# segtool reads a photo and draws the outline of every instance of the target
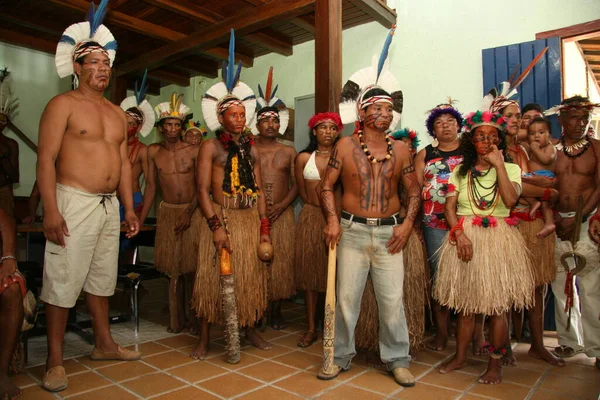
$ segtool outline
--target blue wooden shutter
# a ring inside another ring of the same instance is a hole
[[[553,37],[548,39],[543,39],[482,50],[483,82],[484,95],[488,93],[491,88],[499,88],[501,82],[506,81],[516,66],[520,64],[519,74],[526,68],[536,55],[548,45],[548,50],[544,57],[539,61],[524,82],[518,88],[518,94],[514,99],[519,101],[521,107],[532,102],[537,103],[547,109],[562,102],[561,47],[560,37]],[[551,119],[553,123],[553,137],[560,137],[561,131],[555,115]]]

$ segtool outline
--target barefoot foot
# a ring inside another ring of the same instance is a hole
[[[246,339],[253,345],[259,349],[267,351],[271,349],[272,348],[272,344],[266,341],[257,333],[255,329],[248,329],[246,333]]]
[[[205,360],[208,352],[208,342],[203,341],[199,341],[199,342],[195,348],[190,354],[190,358],[197,360]]]
[[[5,375],[0,378],[0,399],[15,400],[22,396],[22,392],[20,388],[15,385],[9,380],[8,376]]]
[[[489,384],[494,385],[498,384],[502,382],[502,363],[501,359],[490,358],[486,372],[478,379],[478,382],[484,384]]]
[[[445,374],[461,368],[466,364],[466,360],[464,359],[460,360],[456,354],[455,354],[453,358],[449,361],[441,365],[438,370],[440,373]]]
[[[517,361],[513,353],[511,352],[509,352],[501,358],[501,364],[505,366],[517,366]]]
[[[537,231],[536,236],[538,239],[542,239],[554,232],[556,229],[556,228],[555,224],[546,224],[548,225],[544,225],[542,229],[538,232]]]
[[[428,349],[434,351],[442,351],[446,348],[448,340],[448,336],[446,335],[442,335],[438,333],[433,339],[426,343],[427,350]]]
[[[472,341],[472,351],[475,356],[484,356],[489,355],[489,351],[487,347],[489,344],[485,342],[483,337],[474,337]]]
[[[530,357],[543,360],[554,366],[562,367],[566,365],[566,362],[561,358],[554,355],[548,350],[544,347],[537,349],[531,346],[528,354]]]

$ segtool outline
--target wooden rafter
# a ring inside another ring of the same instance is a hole
[[[244,35],[245,39],[251,42],[257,43],[271,51],[282,55],[289,56],[293,54],[293,44],[291,39],[269,28],[249,34]]]
[[[190,75],[179,71],[176,72],[171,70],[157,69],[153,70],[149,70],[148,75],[155,78],[172,83],[177,85],[186,87],[190,85]],[[117,68],[117,73],[119,71]]]
[[[218,70],[219,66],[217,61],[204,58],[199,56],[191,55],[192,56],[187,56],[180,59],[174,64],[179,67],[184,68],[193,72],[210,78],[214,78],[218,77]]]
[[[177,2],[170,0],[143,0],[146,2],[155,6],[183,16],[203,22],[208,22],[213,24],[223,20],[223,17],[217,14],[199,6],[191,4],[187,5],[183,5],[181,1]]]
[[[154,68],[168,63],[177,58],[179,54],[195,50],[199,51],[203,49],[210,48],[226,40],[230,29],[236,29],[241,35],[264,27],[277,20],[293,18],[311,11],[314,6],[314,0],[287,0],[284,2],[280,1],[257,7],[252,12],[234,16],[212,26],[200,30],[183,39],[149,52],[132,61],[126,63],[121,66],[118,73],[124,74],[145,68]]]
[[[229,53],[228,49],[220,47],[216,47],[206,50],[202,50],[201,52],[212,56],[217,58],[221,60],[228,60]],[[253,67],[253,57],[237,52],[236,51],[235,56],[236,62],[241,61],[244,67]]]
[[[396,22],[397,16],[395,11],[391,9],[386,5],[384,1],[378,0],[347,0],[352,4],[370,16],[376,21],[387,28],[391,28]]]
[[[47,53],[52,54],[56,51],[56,42],[51,42],[46,40],[23,34],[11,30],[0,28],[0,41],[11,44],[15,44],[19,46]]]
[[[301,28],[314,35],[315,31],[315,21],[314,16],[310,16],[306,15],[308,16],[302,16],[291,19],[290,22],[295,25]]]

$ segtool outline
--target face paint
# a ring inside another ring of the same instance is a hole
[[[389,127],[392,121],[393,117],[393,108],[389,103],[381,102],[370,105],[365,109],[361,110],[361,116],[363,119],[364,126],[379,131],[386,131]]]
[[[492,151],[492,144],[497,146],[499,142],[499,138],[497,129],[491,126],[481,126],[475,129],[473,136],[473,143],[476,149],[477,155],[485,155]]]

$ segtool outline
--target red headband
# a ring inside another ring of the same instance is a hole
[[[308,123],[308,127],[312,130],[313,129],[320,124],[327,121],[330,121],[337,125],[338,131],[342,131],[344,126],[338,113],[334,112],[326,112],[324,113],[320,113],[316,114],[310,119]]]

